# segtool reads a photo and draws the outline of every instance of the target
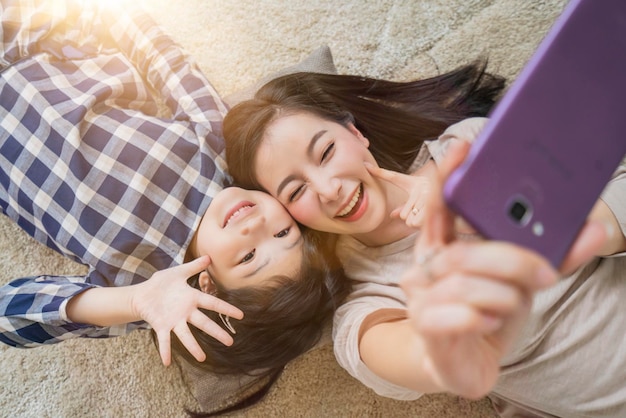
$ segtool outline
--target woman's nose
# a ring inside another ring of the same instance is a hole
[[[337,200],[339,196],[341,188],[341,181],[336,178],[333,178],[325,180],[319,181],[316,186],[317,191],[321,201],[325,203],[331,202]]]

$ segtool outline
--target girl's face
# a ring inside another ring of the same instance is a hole
[[[341,234],[363,234],[373,231],[388,217],[385,192],[379,181],[371,176],[363,162],[376,163],[368,148],[369,142],[351,123],[347,128],[338,123],[329,121],[308,113],[298,113],[280,117],[269,124],[255,158],[255,174],[260,184],[283,204],[295,219],[301,223],[317,230]]]
[[[194,252],[199,256],[208,254],[212,260],[208,270],[225,288],[230,289],[261,285],[270,277],[277,275],[293,276],[300,267],[303,255],[303,239],[297,224],[281,204],[267,193],[232,187],[223,190],[215,196],[203,218],[193,240]]]

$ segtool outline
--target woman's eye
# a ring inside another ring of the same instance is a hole
[[[326,149],[324,151],[321,158],[321,162],[323,162],[327,159],[330,154],[334,149],[335,144],[334,143],[330,143]]]
[[[248,262],[254,258],[255,252],[257,250],[252,250],[252,251],[248,253],[240,260],[239,264],[243,264],[247,262]]]
[[[302,185],[301,186],[297,188],[294,192],[290,194],[288,199],[290,203],[291,202],[295,200],[300,196],[306,186]]]
[[[287,228],[280,231],[280,232],[274,235],[274,237],[279,238],[281,238],[287,236],[289,234],[290,228]]]

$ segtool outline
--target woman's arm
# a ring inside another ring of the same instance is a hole
[[[438,173],[433,180],[433,193],[428,196],[425,221],[417,246],[418,256],[414,264],[407,272],[403,288],[408,297],[408,309],[410,320],[380,323],[362,331],[359,347],[361,358],[371,371],[390,382],[420,392],[446,391],[470,398],[482,397],[489,392],[498,379],[500,362],[517,336],[527,316],[533,293],[555,282],[557,274],[547,261],[533,252],[508,243],[486,241],[456,242],[455,217],[445,206],[441,196],[442,174]],[[586,228],[577,241],[563,267],[569,269],[579,265],[591,256],[591,249],[598,249],[602,241],[602,233]],[[408,181],[411,177],[384,171],[380,173],[390,180]],[[450,163],[446,161],[443,168],[444,174],[451,172]]]
[[[479,398],[489,392],[497,380],[500,360],[504,357],[526,319],[534,292],[556,282],[557,274],[542,257],[512,244],[474,241],[470,242],[455,242],[441,245],[427,268],[418,261],[407,272],[403,288],[407,294],[410,320],[376,324],[364,332],[359,345],[362,360],[373,372],[392,383],[420,392],[449,392],[469,398]],[[445,369],[433,371],[432,364],[444,365]]]
[[[535,292],[556,282],[558,275],[547,260],[532,251],[506,242],[488,241],[456,241],[454,227],[454,216],[445,205],[442,194],[444,180],[466,156],[468,145],[450,150],[450,154],[440,166],[440,175],[436,181],[426,209],[425,223],[417,243],[415,264],[406,272],[402,285],[408,299],[407,308],[414,331],[423,341],[425,354],[422,364],[425,371],[438,386],[449,392],[472,398],[483,396],[493,388],[499,376],[499,364],[522,329]],[[591,259],[604,243],[607,233],[601,224],[591,222],[584,227],[565,259],[560,271],[570,271]]]
[[[412,390],[419,393],[429,393],[440,392],[444,390],[436,384],[424,370],[422,365],[425,354],[422,340],[413,330],[407,319],[390,322],[383,322],[375,325],[363,332],[359,344],[359,352],[362,360],[369,369],[380,377],[392,383]]]

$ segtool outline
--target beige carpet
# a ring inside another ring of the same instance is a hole
[[[218,90],[225,95],[244,87],[263,75],[295,63],[322,44],[330,45],[339,72],[403,79],[430,75],[453,68],[483,54],[489,57],[491,70],[509,77],[515,76],[565,5],[566,0],[381,0],[377,1],[289,0],[146,0],[147,6],[155,18],[197,61]],[[55,346],[24,350],[0,346],[0,417],[183,417],[183,407],[196,408],[195,400],[186,390],[177,367],[163,368],[147,332],[136,332],[128,336],[110,340],[71,341]],[[471,402],[445,395],[425,396],[418,401],[404,403],[378,397],[355,381],[335,364],[329,345],[303,356],[289,367],[262,405],[236,416],[265,417],[490,417],[495,416],[487,401]],[[79,273],[82,269],[40,246],[2,217],[0,221],[0,283],[38,273],[60,274]]]

